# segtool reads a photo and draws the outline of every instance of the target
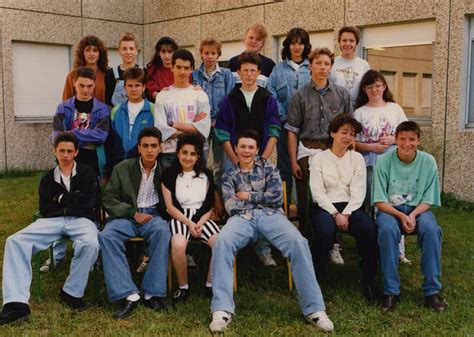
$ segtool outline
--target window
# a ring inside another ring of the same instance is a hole
[[[321,48],[325,47],[334,52],[334,31],[329,31],[327,32],[317,32],[309,33],[310,40],[311,46],[312,44],[312,49],[317,48]],[[274,44],[275,46],[273,55],[273,59],[278,61],[277,62],[281,61],[281,51],[283,48],[283,42],[285,39],[286,35],[281,36],[276,36]]]
[[[431,119],[433,51],[433,43],[435,36],[435,21],[424,22],[364,28],[360,45],[363,50],[364,57],[369,63],[372,69],[381,71],[387,79],[387,83],[394,96],[395,101],[403,107],[405,113],[409,118],[420,119]]]
[[[54,115],[57,106],[61,99],[66,76],[70,68],[70,46],[46,44],[12,41],[13,82],[14,114],[17,121],[39,122],[50,121]]]
[[[229,60],[233,57],[240,54],[245,50],[245,46],[243,42],[241,41],[235,41],[231,42],[223,42],[222,45],[221,51],[221,55],[218,61],[219,66],[226,67],[228,67]]]
[[[462,122],[463,126],[470,128],[474,128],[474,62],[474,17],[470,17],[467,24],[469,32],[465,47],[466,52],[465,67],[463,72],[465,75],[464,88],[463,92],[465,97],[463,109],[460,111],[465,111],[463,120]]]

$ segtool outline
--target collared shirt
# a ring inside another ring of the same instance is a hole
[[[144,168],[140,159],[139,161],[140,165],[140,169],[142,174],[137,201],[137,208],[145,208],[152,207],[159,203],[159,197],[154,185],[154,178],[155,172],[157,165],[157,161],[148,176]]]
[[[313,80],[310,83],[295,93],[292,99],[289,107],[287,124],[285,126],[286,129],[297,134],[299,139],[322,140],[328,138],[328,128],[329,124],[334,117],[342,113],[352,114],[352,107],[349,92],[343,87],[336,85],[329,81],[327,89],[321,93],[317,90]]]
[[[275,166],[268,161],[264,161],[259,158],[257,158],[253,167],[250,171],[243,171],[238,167],[226,171],[222,178],[222,191],[226,210],[230,216],[239,215],[246,219],[250,220],[253,216],[254,209],[263,209],[266,213],[270,215],[278,212],[283,213],[282,206],[282,185],[279,173]],[[236,193],[241,191],[250,193],[249,200],[242,200],[237,197]]]

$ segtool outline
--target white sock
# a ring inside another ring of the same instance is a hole
[[[183,285],[181,286],[180,284],[179,288],[182,289],[189,289],[189,288],[188,284]]]
[[[206,287],[211,288],[212,288],[212,282],[206,282]]]
[[[154,296],[148,294],[144,294],[144,299],[147,300],[148,300]]]
[[[137,293],[127,296],[127,300],[134,302],[138,301],[140,299],[140,295]]]

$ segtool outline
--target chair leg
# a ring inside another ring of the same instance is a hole
[[[293,278],[291,270],[291,264],[289,260],[287,260],[288,274],[288,280],[289,292],[292,292],[293,288]]]

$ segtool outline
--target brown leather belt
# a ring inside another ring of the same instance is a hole
[[[320,149],[324,150],[328,148],[327,139],[302,139],[301,141],[306,148],[315,149]]]

